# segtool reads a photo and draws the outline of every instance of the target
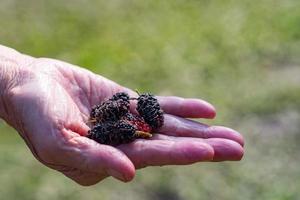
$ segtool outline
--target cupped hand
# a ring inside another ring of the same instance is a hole
[[[23,67],[19,67],[13,82],[6,91],[5,106],[8,115],[5,120],[17,129],[36,158],[45,165],[61,172],[81,185],[92,185],[111,175],[122,181],[129,181],[133,179],[136,170],[147,166],[182,165],[203,161],[213,161],[240,160],[243,155],[243,138],[239,133],[229,128],[218,126],[209,126],[185,118],[213,118],[215,114],[215,108],[207,102],[197,99],[186,99],[178,97],[158,97],[161,106],[165,113],[165,124],[150,140],[138,139],[131,143],[114,147],[100,144],[86,137],[88,129],[87,123],[91,107],[110,97],[116,92],[125,91],[136,97],[135,92],[103,77],[82,68],[56,60],[41,58],[26,57]],[[135,105],[132,105],[133,111]]]

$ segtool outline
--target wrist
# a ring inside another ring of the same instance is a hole
[[[14,50],[0,45],[0,117],[6,121],[10,124],[9,119],[10,108],[9,103],[10,101],[9,94],[12,88],[16,87],[20,81],[21,80],[20,73],[24,67],[23,68],[24,58],[25,56],[18,52]]]
[[[8,95],[9,88],[13,87],[14,80],[16,76],[18,66],[17,65],[17,64],[7,60],[5,58],[1,57],[0,58],[0,117],[6,120],[7,121],[8,112],[8,107],[7,102],[9,101],[7,93]]]
[[[14,50],[0,45],[0,118],[4,119],[7,123],[16,128],[16,119],[18,116],[15,112],[13,104],[14,100],[18,95],[14,89],[20,87],[30,80],[31,80],[34,75],[34,70],[32,70],[30,66],[35,60],[35,58],[28,56],[22,54]]]

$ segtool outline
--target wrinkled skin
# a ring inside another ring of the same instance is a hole
[[[36,158],[45,165],[61,172],[81,185],[92,185],[111,175],[124,182],[132,180],[137,169],[149,166],[176,165],[183,165],[195,163],[201,161],[213,161],[240,160],[243,155],[243,139],[240,134],[229,128],[218,126],[209,126],[184,118],[213,118],[216,114],[213,106],[199,99],[185,99],[178,97],[158,97],[162,108],[165,112],[165,124],[154,137],[149,140],[139,139],[129,144],[125,144],[115,147],[99,144],[85,137],[89,128],[86,123],[92,106],[120,91],[126,91],[132,96],[137,96],[134,92],[90,71],[56,60],[42,58],[38,59],[21,55],[17,55],[22,58],[15,67],[13,78],[4,90],[3,99],[5,110],[4,119],[18,131]],[[133,113],[135,105],[131,106]]]

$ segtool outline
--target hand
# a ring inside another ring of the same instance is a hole
[[[241,135],[232,129],[218,126],[209,126],[184,118],[212,118],[216,115],[213,106],[201,100],[195,99],[185,99],[177,97],[159,97],[159,101],[165,113],[165,124],[154,137],[149,140],[138,139],[129,144],[125,144],[115,147],[99,144],[85,136],[89,128],[86,124],[92,106],[110,97],[115,93],[121,91],[126,91],[132,96],[136,95],[134,92],[103,77],[94,74],[89,71],[60,61],[49,59],[38,59],[26,57],[26,64],[18,68],[13,82],[5,91],[4,103],[7,115],[5,118],[7,122],[17,129],[36,158],[45,165],[61,172],[81,185],[92,185],[111,175],[122,181],[129,181],[133,179],[136,169],[148,166],[175,165],[183,165],[203,161],[213,161],[240,160],[243,155],[243,139]]]

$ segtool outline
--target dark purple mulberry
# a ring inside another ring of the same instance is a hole
[[[112,101],[116,101],[118,102],[127,108],[128,111],[130,107],[130,98],[128,94],[124,92],[120,92],[115,94],[114,94],[110,100]]]
[[[90,117],[91,119],[96,121],[99,122],[114,121],[118,120],[128,112],[129,107],[127,103],[128,102],[126,102],[122,100],[112,101],[113,100],[108,100],[106,101],[105,101],[99,105],[93,107],[91,112]]]
[[[121,92],[114,94],[110,100],[117,101],[115,100],[120,100],[120,99],[124,101],[129,103],[130,98],[128,94],[124,92]]]
[[[125,121],[121,120],[120,121],[112,122],[107,122],[96,125],[94,128],[89,131],[88,136],[89,138],[94,140],[98,142],[98,143],[112,145],[117,145],[125,143],[128,143],[136,139],[136,127]]]
[[[163,124],[164,123],[163,112],[161,109],[157,99],[152,95],[148,93],[146,93],[141,95],[140,95],[137,100],[138,100],[137,106],[137,110],[140,115],[144,118],[145,122],[149,124],[152,127],[150,128],[156,129],[160,128]]]
[[[137,127],[125,121],[121,120],[116,123],[115,129],[117,133],[118,131],[118,144],[124,143],[128,143],[136,139],[136,135],[135,134],[137,130]]]
[[[96,141],[99,143],[104,144],[108,144],[111,140],[111,130],[113,126],[113,122],[108,122],[106,123],[98,124],[94,126],[91,130],[89,130],[87,137]]]
[[[101,105],[96,105],[94,106],[93,106],[91,111],[90,114],[90,119],[96,119],[96,114],[97,116]]]

